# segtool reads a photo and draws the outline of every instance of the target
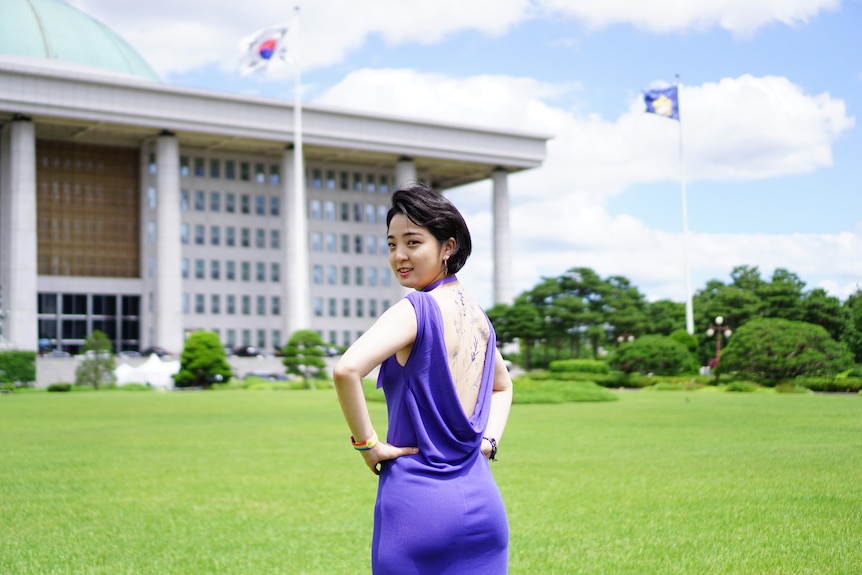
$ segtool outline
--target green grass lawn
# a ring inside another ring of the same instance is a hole
[[[0,396],[0,574],[360,574],[369,572],[369,553],[376,480],[352,449],[333,390],[272,392],[96,393],[15,394]],[[511,529],[510,574],[856,574],[862,572],[862,400],[859,396],[708,393],[702,392],[620,392],[618,402],[515,405],[494,471],[507,504]],[[370,404],[379,432],[385,427],[383,403]]]

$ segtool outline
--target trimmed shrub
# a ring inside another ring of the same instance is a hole
[[[724,386],[724,390],[730,392],[757,392],[761,387],[754,383],[746,381],[734,381]]]
[[[550,362],[549,367],[549,371],[554,372],[575,372],[595,374],[607,374],[611,371],[606,361],[587,359],[566,359],[564,360],[555,360]]]
[[[862,390],[862,378],[849,377],[839,378],[808,376],[801,376],[795,378],[788,382],[814,391],[823,392],[854,392]]]
[[[580,381],[576,382],[555,380],[534,380],[527,376],[521,376],[513,380],[513,404],[547,404],[577,402],[593,402],[614,401],[619,400],[617,396],[608,390],[592,382]]]
[[[15,350],[0,352],[0,384],[28,384],[36,381],[36,356],[35,352],[29,351],[20,351]]]
[[[775,391],[778,393],[791,394],[795,394],[799,393],[808,394],[813,393],[813,391],[803,386],[792,383],[783,383],[775,386]]]
[[[72,389],[72,383],[56,383],[48,385],[47,389],[48,392],[70,392]]]
[[[627,373],[635,372],[645,374],[651,373],[659,375],[677,375],[685,373],[696,373],[698,368],[694,357],[683,344],[667,336],[655,335],[647,335],[636,339],[632,342],[621,345],[612,355],[610,361],[611,367]]]

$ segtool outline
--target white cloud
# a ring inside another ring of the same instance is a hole
[[[718,27],[739,34],[747,34],[772,23],[795,24],[805,22],[824,11],[838,9],[841,0],[704,0],[699,2],[619,0],[601,2],[582,0],[445,0],[376,0],[372,2],[347,2],[343,0],[317,0],[302,3],[302,66],[307,69],[329,66],[343,61],[346,55],[364,45],[370,36],[378,35],[388,45],[437,43],[456,33],[470,30],[491,36],[501,35],[529,19],[566,17],[594,28],[625,23],[654,33],[681,32]],[[247,3],[203,0],[68,0],[74,5],[100,20],[132,44],[160,74],[179,73],[214,64],[229,70],[236,67],[238,42],[255,30],[288,20],[293,12],[292,5],[281,0],[256,0],[252,10]]]
[[[654,0],[650,2],[635,0],[613,0],[602,2],[586,0],[537,0],[544,10],[557,13],[586,22],[590,26],[595,28],[618,24],[628,24],[654,32],[690,31],[718,27],[740,35],[749,34],[761,27],[776,22],[791,25],[804,23],[823,11],[838,9],[841,0],[777,0],[773,1],[729,0],[705,0],[694,2],[680,2],[676,0]]]
[[[516,294],[531,287],[543,276],[557,275],[572,267],[591,267],[602,275],[626,275],[652,298],[684,299],[682,234],[650,229],[633,214],[610,215],[604,207],[607,198],[639,182],[679,182],[678,123],[645,113],[638,95],[627,113],[613,120],[575,114],[544,102],[574,88],[520,78],[488,76],[460,79],[405,70],[363,70],[349,75],[322,95],[319,101],[332,105],[448,121],[461,117],[486,126],[554,133],[543,168],[510,176],[513,270]],[[825,94],[809,95],[785,78],[743,76],[683,89],[683,115],[689,180],[745,181],[808,173],[831,165],[833,142],[854,125],[842,101]],[[823,273],[846,286],[858,275],[858,262],[862,260],[862,229],[852,232],[819,235],[691,234],[688,259],[693,277],[726,279],[732,267],[743,264],[758,265],[764,273],[783,266],[801,275]],[[448,196],[464,211],[475,238],[475,256],[461,275],[481,292],[484,304],[491,303],[491,248],[490,183],[484,182],[448,192]],[[704,285],[693,279],[693,289]]]

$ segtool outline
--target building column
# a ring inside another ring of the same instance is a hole
[[[281,165],[282,179],[282,193],[285,215],[286,244],[285,257],[284,297],[286,302],[283,324],[283,338],[285,343],[296,330],[311,328],[311,314],[308,231],[306,191],[303,163],[301,157],[297,163],[293,146],[289,146],[283,153]]]
[[[511,254],[511,236],[509,214],[509,199],[507,177],[507,170],[498,167],[492,172],[493,192],[493,261],[494,265],[493,298],[493,304],[511,304],[513,300]]]
[[[6,317],[2,319],[3,325],[2,335],[5,340],[19,350],[38,351],[37,292],[37,263],[36,162],[36,148],[35,127],[29,118],[20,117],[14,120],[2,128],[0,135],[0,247],[0,282],[3,286],[2,304]]]
[[[396,174],[395,189],[396,189],[405,183],[417,180],[415,163],[411,157],[402,156],[398,161],[396,165]]]
[[[179,201],[180,178],[179,171],[179,148],[176,136],[172,133],[165,131],[156,139],[156,164],[157,168],[156,181],[157,194],[156,217],[156,262],[154,326],[154,341],[149,343],[163,347],[173,353],[181,352],[184,345],[182,301],[181,253],[180,228],[181,221]],[[145,309],[145,298],[141,307]]]

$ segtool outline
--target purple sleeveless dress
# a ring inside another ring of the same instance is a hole
[[[372,553],[372,570],[375,575],[447,575],[506,574],[508,559],[508,523],[502,498],[491,473],[488,460],[481,452],[482,437],[488,421],[493,387],[495,335],[489,321],[491,334],[486,352],[482,381],[474,412],[468,420],[460,404],[450,372],[444,340],[441,311],[432,295],[422,292],[412,292],[407,297],[414,307],[417,319],[417,335],[407,363],[402,367],[393,355],[381,365],[378,381],[386,396],[389,421],[387,442],[397,446],[418,446],[420,453],[382,462],[375,513]]]

